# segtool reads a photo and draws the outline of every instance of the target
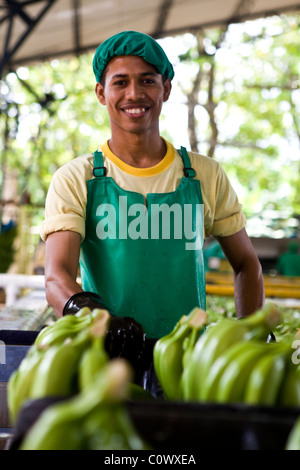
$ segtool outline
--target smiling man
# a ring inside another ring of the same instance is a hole
[[[261,267],[245,229],[246,220],[236,195],[226,175],[216,160],[182,149],[177,150],[159,134],[159,118],[163,104],[169,99],[174,70],[161,46],[148,35],[132,31],[126,31],[115,35],[103,42],[96,51],[93,62],[96,84],[95,91],[100,104],[106,107],[110,119],[111,137],[92,153],[74,159],[55,173],[50,186],[46,206],[46,216],[40,233],[46,242],[46,260],[45,271],[47,299],[58,315],[71,313],[83,306],[105,305],[114,316],[121,317],[130,316],[141,324],[148,338],[157,339],[171,331],[180,317],[196,306],[205,309],[205,275],[202,249],[204,237],[212,235],[216,237],[233,268],[235,279],[235,298],[238,317],[251,314],[263,304],[264,294]],[[82,285],[76,282],[79,261]]]

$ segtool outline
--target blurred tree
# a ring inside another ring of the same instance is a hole
[[[226,170],[236,187],[248,217],[267,209],[299,214],[300,210],[300,82],[300,37],[299,32],[300,16],[273,17],[229,26],[223,29],[216,28],[195,33],[187,51],[179,56],[180,62],[194,66],[189,87],[181,85],[185,95],[188,112],[189,132],[191,149],[218,159]]]
[[[33,227],[19,227],[18,237],[29,245],[22,249],[33,255],[33,246],[39,243],[39,227],[43,217],[46,196],[53,172],[68,161],[80,155],[94,151],[109,135],[109,122],[105,110],[101,108],[94,92],[95,81],[91,69],[91,55],[85,55],[67,60],[58,60],[29,67],[20,67],[16,72],[8,74],[0,84],[0,160],[1,170],[0,183],[1,221],[7,223],[6,208],[14,202],[18,209],[11,219],[17,224],[26,195],[26,206],[31,208],[30,219]],[[3,193],[3,188],[8,186],[8,179],[12,169],[16,170],[18,186],[14,201],[8,200]],[[2,236],[0,243],[5,251],[7,235]],[[28,229],[31,233],[22,233]]]
[[[58,60],[26,68],[20,68],[14,73],[7,74],[4,86],[6,93],[1,92],[2,112],[0,123],[0,130],[2,135],[10,133],[10,137],[1,148],[2,158],[11,167],[16,167],[19,171],[19,195],[26,191],[30,193],[31,204],[44,206],[46,194],[53,172],[59,167],[76,156],[93,151],[108,136],[109,126],[105,111],[101,108],[94,93],[94,78],[90,72],[91,66],[91,58],[88,54],[77,58],[73,58],[69,60]],[[14,123],[14,129],[7,130],[7,116],[7,109],[10,102],[16,107],[18,113],[11,111],[12,104],[9,111],[10,121]]]

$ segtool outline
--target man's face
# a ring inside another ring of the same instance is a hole
[[[156,69],[141,58],[137,56],[119,56],[111,60],[106,68],[104,88],[100,83],[96,83],[96,94],[101,104],[106,105],[110,117],[112,133],[130,133],[139,134],[157,132],[159,125],[159,118],[161,111],[163,102],[168,100],[171,89],[171,82],[169,78],[163,83],[161,75],[157,73]]]

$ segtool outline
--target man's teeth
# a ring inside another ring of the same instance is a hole
[[[125,111],[131,114],[139,114],[144,112],[147,110],[144,108],[136,108],[132,109],[128,109]]]

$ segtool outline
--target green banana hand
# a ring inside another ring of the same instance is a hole
[[[77,392],[76,382],[78,366],[80,355],[80,349],[73,346],[72,342],[68,342],[61,345],[54,345],[47,350],[43,358],[37,368],[35,374],[29,394],[30,399],[34,399],[52,396],[69,396]]]
[[[79,390],[82,390],[91,385],[99,371],[109,360],[109,356],[105,349],[105,336],[108,330],[109,323],[111,318],[108,312],[103,311],[103,313],[97,317],[91,326],[88,330],[88,334],[90,339],[90,343],[83,353],[78,366],[78,374]]]
[[[194,308],[188,316],[183,316],[170,334],[162,338],[156,342],[153,353],[154,365],[157,376],[166,397],[171,400],[177,400],[182,398],[182,390],[181,386],[182,382],[183,362],[186,362],[190,353],[190,346],[193,346],[194,335],[199,336],[203,330],[207,320],[206,313],[199,308]],[[193,331],[197,331],[193,335],[190,342],[186,343]]]
[[[38,367],[44,356],[45,352],[43,349],[40,349],[36,346],[32,346],[29,350],[27,354],[21,362],[18,369],[13,372],[9,379],[7,387],[7,400],[10,417],[12,423],[16,422],[20,410],[25,401],[29,398],[31,387]]]
[[[28,432],[19,450],[84,450],[83,446],[86,444],[83,424],[89,415],[91,417],[102,404],[109,405],[120,402],[128,396],[129,388],[129,384],[132,378],[132,371],[127,361],[118,358],[110,361],[101,369],[92,386],[88,387],[76,396],[51,406],[44,411]]]
[[[86,386],[88,381],[94,379],[87,375],[92,373],[91,367],[95,367],[95,360],[85,361],[87,369],[83,372],[80,363],[81,359],[91,356],[93,360],[96,355],[101,357],[101,366],[103,363],[103,358],[106,358],[103,345],[105,335],[110,316],[106,311],[99,310],[97,312],[94,310],[95,315],[88,316],[92,323],[87,326],[76,334],[73,339],[67,339],[63,344],[55,344],[49,347],[37,369],[30,392],[30,398],[39,398],[49,396],[70,396],[78,391],[78,374],[80,368],[80,376],[81,384]]]
[[[75,377],[78,359],[83,352],[88,346],[90,341],[98,335],[104,335],[106,330],[106,326],[110,318],[109,313],[103,310],[96,310],[91,313],[89,309],[83,309],[80,313],[81,317],[69,315],[64,317],[49,328],[48,327],[40,333],[39,340],[33,344],[17,370],[12,374],[8,383],[7,395],[8,405],[11,421],[15,422],[18,414],[24,402],[30,398],[36,398],[49,395],[68,395],[72,393],[76,390]],[[85,325],[81,322],[79,327],[70,334],[71,329],[69,325],[74,324],[79,325],[80,318],[85,318]],[[53,340],[56,335],[55,341],[48,341],[51,335]],[[59,331],[62,324],[65,326]],[[57,330],[60,333],[56,337]],[[74,336],[71,341],[70,336]]]
[[[242,323],[235,320],[225,319],[218,323],[208,328],[196,344],[190,357],[190,361],[185,367],[183,384],[183,398],[186,400],[197,400],[201,394],[201,390],[212,366],[217,357],[225,351],[232,345],[242,340],[246,334],[247,330]]]
[[[79,389],[84,390],[85,388],[90,386],[93,382],[100,369],[106,364],[109,359],[109,357],[105,350],[103,338],[97,338],[92,342],[91,346],[86,349],[83,354],[80,360],[78,368],[78,373]]]
[[[249,376],[248,382],[246,386],[244,399],[245,403],[253,405],[275,405],[278,401],[279,392],[284,379],[287,363],[288,348],[283,346],[282,351],[269,352],[259,360]]]
[[[261,339],[265,339],[271,327],[280,321],[281,313],[273,303],[268,303],[260,310],[248,317],[238,320],[225,318],[216,324],[210,326],[197,342],[191,355],[185,371],[183,373],[184,377],[183,386],[183,398],[186,400],[197,400],[201,394],[201,389],[216,358],[234,344],[242,340]]]
[[[172,338],[171,338],[154,348],[154,365],[156,373],[165,395],[169,399],[177,399],[181,396],[180,385],[180,379],[182,371],[182,353],[183,355],[182,345],[190,330],[183,325]]]
[[[150,448],[137,432],[133,425],[131,420],[122,402],[108,405],[104,404],[97,409],[94,413],[88,416],[83,425],[83,432],[85,436],[85,448],[89,450],[146,450]]]
[[[284,378],[280,392],[278,403],[280,406],[295,407],[300,407],[300,373],[294,365],[291,365],[288,369]]]
[[[236,343],[231,346],[218,357],[216,359],[213,363],[209,371],[208,375],[206,379],[199,388],[199,395],[197,396],[197,400],[202,401],[215,402],[217,398],[218,385],[223,375],[225,370],[233,360],[240,356],[245,350],[248,346],[248,341],[243,340]]]
[[[189,325],[192,329],[191,333],[185,338],[183,345],[183,350],[182,365],[184,370],[189,362],[196,343],[204,332],[206,328],[207,320],[207,313],[199,308],[192,310],[187,320]]]
[[[254,313],[246,317],[240,319],[249,329],[250,337],[261,338],[259,339],[264,339],[269,333],[272,328],[280,323],[282,317],[282,313],[279,309],[275,304],[271,302],[267,302],[262,308],[258,310]],[[251,334],[253,331],[253,335]],[[258,330],[255,329],[258,328]]]
[[[84,308],[75,315],[67,315],[60,318],[54,323],[41,330],[34,343],[43,346],[49,346],[61,344],[68,338],[74,338],[78,333],[92,325],[95,320],[100,316],[109,314],[106,310],[96,309],[92,311],[88,308]]]
[[[266,353],[266,348],[267,344],[251,341],[244,341],[244,346],[227,364],[218,383],[216,393],[216,402],[223,403],[234,403],[243,402],[246,386],[250,375],[253,369],[262,356]]]

